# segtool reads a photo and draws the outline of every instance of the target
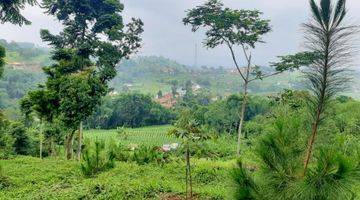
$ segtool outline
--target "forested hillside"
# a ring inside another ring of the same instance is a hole
[[[212,98],[224,97],[240,91],[238,86],[242,83],[238,80],[238,75],[232,68],[216,67],[202,67],[194,68],[183,65],[177,62],[163,57],[155,56],[147,56],[143,57],[135,57],[131,59],[122,61],[117,68],[118,74],[110,83],[111,87],[118,93],[133,91],[148,94],[154,97],[160,89],[164,93],[171,93],[171,87],[175,80],[177,88],[185,88],[186,82],[191,81],[201,87],[202,91],[207,91],[211,94]],[[7,50],[7,64],[3,79],[0,80],[0,108],[5,109],[5,113],[13,118],[19,116],[17,100],[24,96],[28,91],[43,83],[45,77],[41,71],[42,67],[50,64],[49,53],[51,49],[45,48],[41,48],[31,43],[6,42],[5,40],[0,40],[0,42]],[[304,85],[299,71],[292,71],[264,80],[260,80],[251,85],[249,89],[255,94],[266,95],[274,94],[285,89],[304,89]],[[349,89],[342,94],[356,98],[359,98],[360,89],[357,87],[360,83],[360,71],[354,71],[353,83]],[[269,67],[263,67],[263,70],[271,71],[273,69]]]
[[[50,63],[50,49],[42,47],[36,46],[35,44],[28,42],[9,42],[5,40],[1,39],[0,43],[6,50],[6,61],[9,68],[15,69],[19,69],[27,71],[34,71],[41,72],[41,67]]]

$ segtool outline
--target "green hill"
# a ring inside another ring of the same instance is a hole
[[[175,61],[159,56],[141,56],[128,60],[124,60],[118,67],[118,74],[115,79],[111,82],[111,87],[118,93],[126,91],[135,91],[155,96],[160,89],[164,93],[171,92],[171,84],[175,79],[178,83],[178,88],[184,87],[185,83],[190,80],[195,85],[202,89],[210,92],[213,97],[220,96],[226,96],[241,91],[241,80],[235,70],[230,68],[216,67],[212,67],[190,68]],[[0,82],[0,109],[4,109],[12,113],[16,113],[18,100],[30,90],[36,88],[38,84],[43,82],[45,78],[40,68],[51,63],[50,57],[50,50],[45,48],[39,47],[31,43],[8,42],[4,40],[0,40],[0,44],[6,48],[7,52],[7,64],[4,77]],[[287,72],[283,74],[261,81],[253,82],[250,86],[250,92],[254,94],[260,94],[267,95],[278,92],[286,88],[295,89],[304,89],[304,85],[302,81],[300,72]],[[353,71],[354,78],[349,89],[343,94],[356,98],[360,98],[360,90],[358,86],[360,83],[360,71]],[[271,68],[263,67],[263,70],[271,70]]]
[[[0,45],[5,47],[6,51],[6,57],[7,67],[13,69],[18,69],[32,71],[41,71],[41,66],[48,65],[51,61],[49,57],[50,51],[48,48],[39,47],[32,43],[22,42],[8,42],[5,40],[0,40]]]

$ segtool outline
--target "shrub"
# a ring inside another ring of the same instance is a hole
[[[11,183],[9,179],[4,173],[1,164],[0,167],[0,190],[2,190],[3,189],[11,186]]]
[[[131,153],[130,149],[125,147],[121,144],[117,144],[113,141],[111,141],[109,146],[109,150],[114,154],[116,160],[118,161],[127,162],[131,160]]]
[[[117,127],[116,131],[117,133],[118,138],[125,140],[128,140],[129,134],[126,130],[125,127]]]
[[[12,124],[9,131],[11,136],[14,138],[13,148],[15,153],[17,154],[24,155],[28,155],[31,151],[31,147],[32,147],[30,139],[26,132],[26,130],[23,124],[17,122]]]
[[[230,143],[236,140],[231,137],[220,136],[219,138],[214,138],[210,140],[205,141],[200,144],[198,143],[194,143],[190,144],[190,155],[195,157],[198,158],[205,158],[214,160],[221,159],[232,159],[235,153],[235,149],[233,148],[233,144]],[[176,155],[179,156],[183,156],[185,152],[186,151],[185,146],[180,146],[180,148],[176,151]]]
[[[216,173],[218,169],[217,168],[201,167],[197,167],[199,168],[195,168],[195,173],[194,180],[199,183],[208,184],[212,182],[217,180],[217,173]]]
[[[84,175],[90,177],[95,175],[101,172],[109,169],[114,167],[115,165],[115,155],[113,151],[107,151],[105,148],[105,142],[103,141],[96,140],[93,145],[88,143],[85,148],[84,151],[83,157],[83,161],[81,165],[81,170]]]
[[[158,163],[158,164],[167,162],[169,157],[169,155],[163,152],[162,152],[155,147],[156,148],[152,148],[147,146],[141,146],[141,147],[135,150],[134,152],[133,159],[137,164],[141,165],[148,164],[152,162],[154,162]]]
[[[10,155],[13,154],[13,147],[14,139],[8,134],[4,131],[0,131],[0,159],[5,159],[9,158]]]

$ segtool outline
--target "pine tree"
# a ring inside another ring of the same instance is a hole
[[[33,6],[37,4],[37,0],[3,0],[1,1],[0,2],[0,22],[3,23],[9,22],[10,23],[18,25],[28,25],[32,23],[22,15],[20,11],[24,9],[27,4]]]
[[[305,73],[309,83],[309,89],[313,94],[313,98],[309,99],[309,105],[312,112],[312,128],[311,135],[308,141],[308,146],[304,162],[304,174],[306,172],[312,153],[319,127],[324,119],[324,114],[329,104],[337,93],[344,90],[348,79],[345,72],[351,60],[354,49],[352,45],[352,37],[357,30],[357,26],[349,26],[345,25],[344,21],[347,15],[346,4],[346,0],[338,0],[334,8],[331,0],[321,0],[319,7],[314,0],[310,0],[312,18],[310,22],[303,25],[306,31],[307,45],[309,50],[316,53],[318,57]]]

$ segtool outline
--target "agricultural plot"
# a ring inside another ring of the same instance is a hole
[[[135,129],[128,128],[124,128],[122,132],[116,129],[112,130],[89,130],[85,132],[85,138],[92,140],[101,139],[99,140],[112,141],[118,142],[126,145],[133,144],[137,145],[156,146],[162,146],[163,144],[167,144],[176,143],[180,140],[172,136],[167,133],[173,127],[169,125],[165,125],[163,126],[154,126],[139,128],[133,128]]]

